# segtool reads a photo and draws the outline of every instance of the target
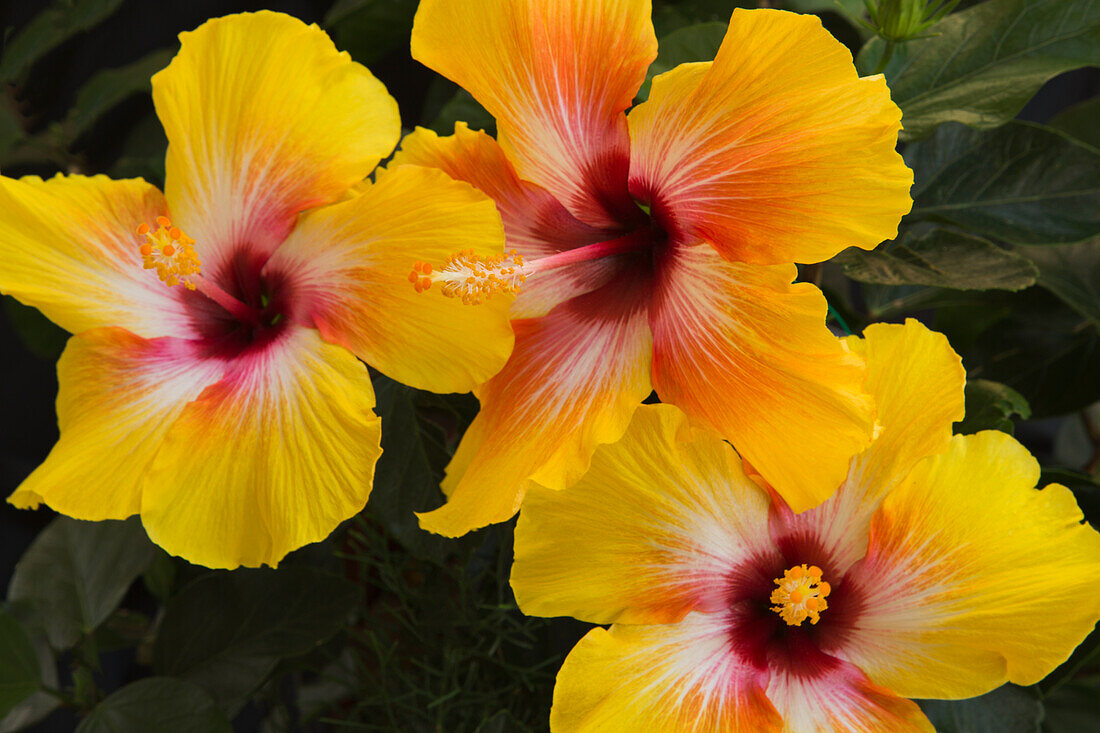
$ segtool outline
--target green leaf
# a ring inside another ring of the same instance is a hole
[[[1082,733],[1096,730],[1097,722],[1100,718],[1100,677],[1091,677],[1066,684],[1044,699],[1046,715],[1042,727],[1042,733]]]
[[[18,704],[32,695],[39,688],[39,662],[30,638],[18,620],[0,609],[0,717],[4,716]]]
[[[930,140],[908,147],[905,160],[915,171],[913,218],[946,221],[979,234],[1017,244],[1049,244],[1077,242],[1100,234],[1100,152],[1050,129],[1026,123],[1013,123],[984,134],[956,124],[942,126]]]
[[[458,89],[448,102],[444,104],[439,114],[428,126],[439,135],[449,135],[454,133],[456,121],[466,121],[471,130],[482,130],[491,135],[496,135],[496,120],[465,89]]]
[[[154,549],[137,518],[121,521],[86,522],[58,516],[37,536],[17,564],[7,593],[11,601],[27,600],[35,605],[40,622],[55,649],[68,649],[84,634],[90,633],[116,609],[130,586],[152,561]]]
[[[1007,684],[991,692],[978,697],[957,701],[921,700],[917,702],[936,728],[937,733],[1039,733],[1043,714],[1043,706],[1033,689]]]
[[[836,12],[854,21],[858,21],[862,17],[865,7],[863,0],[787,0],[782,4],[786,9],[802,13],[817,13],[829,11]]]
[[[916,284],[964,290],[979,290],[992,289],[1019,290],[1034,284],[1038,271],[1028,259],[982,238],[946,229],[936,228],[918,236],[907,230],[896,240],[880,244],[873,252],[850,248],[836,258],[847,276],[858,281],[889,285]]]
[[[1097,122],[1100,118],[1100,95],[1075,105],[1061,112],[1048,122],[1048,126],[1063,132],[1076,139],[1094,147],[1100,148],[1100,126]]]
[[[377,464],[368,511],[379,520],[390,534],[415,556],[441,561],[453,549],[451,541],[420,529],[415,513],[432,510],[444,502],[439,486],[439,479],[432,470],[416,414],[415,391],[379,374],[374,380],[376,396],[376,412],[382,420],[382,455]]]
[[[4,315],[21,341],[31,353],[48,362],[56,362],[65,348],[70,334],[55,324],[35,308],[23,304],[10,296],[2,296]]]
[[[669,34],[683,27],[698,23],[715,21],[728,24],[733,8],[758,8],[760,3],[756,0],[654,0],[652,17],[656,36],[663,41]]]
[[[152,731],[159,733],[231,733],[232,726],[207,693],[199,687],[186,681],[164,677],[149,677],[130,684],[118,690],[99,703],[77,728],[75,733],[146,733]]]
[[[677,29],[660,39],[657,57],[648,68],[646,79],[636,95],[636,99],[640,101],[648,98],[653,77],[671,70],[680,64],[713,60],[721,44],[728,26],[728,22],[707,22],[694,24]]]
[[[1039,284],[1053,293],[1068,305],[1100,326],[1100,236],[1087,241],[1069,245],[1021,247],[1019,251],[1034,262],[1039,268]]]
[[[970,379],[988,379],[1006,384],[1026,396],[1035,418],[1059,415],[1079,409],[1100,399],[1100,381],[1095,376],[1100,373],[1100,329],[1042,289],[1032,288],[1016,294],[997,292],[997,299],[974,302],[960,306],[960,321],[975,319],[988,322],[987,327],[975,337],[957,338],[953,330],[937,314],[936,327],[945,332],[961,354]],[[986,321],[984,314],[988,310],[994,312],[993,322]]]
[[[413,18],[418,4],[417,0],[338,0],[326,15],[322,25],[329,31],[337,47],[348,52],[357,62],[369,66],[406,43],[412,29]]]
[[[165,161],[167,146],[167,138],[162,126],[155,114],[150,113],[137,122],[127,135],[120,154],[110,171],[111,176],[117,178],[126,178],[141,177],[155,184],[162,184],[165,176]]]
[[[1013,418],[1028,419],[1031,413],[1027,400],[1015,390],[1003,384],[983,379],[976,379],[967,381],[965,388],[965,418],[954,426],[957,434],[971,434],[984,430],[998,430],[1011,434],[1015,433]]]
[[[923,139],[944,122],[959,122],[978,128],[992,128],[1011,120],[1048,79],[1071,69],[1100,64],[1100,4],[1078,0],[991,0],[950,15],[927,31],[932,37],[906,42],[894,56],[885,73],[893,99],[903,110],[902,140]],[[880,37],[869,42],[860,53],[856,64],[863,74],[872,72],[886,45]]]
[[[306,653],[341,629],[360,598],[360,588],[342,578],[304,566],[286,566],[277,570],[243,570],[205,574],[183,588],[167,606],[153,649],[153,668],[157,674],[179,677],[207,689],[222,709],[231,712],[267,677],[281,658]]]
[[[54,0],[50,7],[40,13],[7,43],[0,61],[0,84],[13,82],[29,69],[30,65],[69,38],[96,25],[114,13],[122,4],[123,0]]]
[[[18,119],[7,98],[0,98],[0,159],[24,137],[25,133]]]
[[[65,123],[70,140],[75,140],[90,129],[101,116],[131,96],[140,93],[148,94],[151,90],[150,79],[152,75],[166,66],[174,54],[173,50],[164,49],[153,52],[126,66],[102,71],[93,76],[80,90],[72,107],[69,111]]]

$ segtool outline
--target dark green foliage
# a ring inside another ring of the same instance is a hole
[[[194,684],[178,679],[162,677],[149,677],[123,687],[96,706],[77,728],[77,733],[142,733],[153,731],[160,733],[231,733],[232,726],[207,693]]]
[[[0,718],[7,714],[11,709],[34,693],[39,687],[39,665],[36,653],[27,632],[16,618],[0,609]]]
[[[1038,695],[1031,689],[1009,684],[985,695],[962,701],[944,701],[928,700],[920,701],[920,706],[936,727],[937,733],[1039,733],[1044,711]]]

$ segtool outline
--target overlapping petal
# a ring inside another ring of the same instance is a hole
[[[504,236],[493,202],[477,190],[434,169],[411,165],[395,167],[379,175],[377,181],[349,199],[302,215],[297,227],[263,269],[268,278],[285,278],[294,283],[295,306],[305,312],[306,321],[317,326],[326,340],[342,345],[389,376],[412,386],[439,392],[466,392],[501,369],[511,352],[513,337],[507,318],[508,298],[499,295],[473,308],[434,289],[418,294],[407,279],[416,260],[441,263],[458,250],[472,250],[484,257],[503,252]]]
[[[934,727],[916,704],[871,681],[862,671],[853,665],[826,657],[812,661],[806,658],[798,668],[773,673],[767,689],[768,699],[775,705],[784,722],[783,733],[835,733],[840,730],[849,733],[935,733]]]
[[[496,118],[501,144],[520,176],[547,189],[581,220],[596,226],[613,225],[620,211],[634,207],[626,193],[629,145],[623,112],[630,105],[657,50],[648,0],[478,0],[425,0],[419,5],[411,40],[412,56],[465,88]]]
[[[337,524],[361,510],[367,501],[380,448],[379,418],[373,413],[374,397],[369,377],[361,363],[344,348],[323,342],[314,329],[288,328],[277,343],[234,359],[225,378],[208,388],[186,408],[168,432],[147,474],[141,502],[142,520],[151,539],[169,552],[210,567],[275,565],[291,550],[326,537]]]
[[[510,580],[522,611],[539,616],[567,615],[598,623],[665,623],[677,621],[693,609],[719,610],[726,605],[727,574],[751,558],[771,552],[767,526],[769,500],[766,493],[743,474],[737,454],[718,436],[689,428],[684,413],[669,405],[651,405],[638,408],[624,436],[618,442],[597,448],[588,471],[574,487],[560,492],[535,487],[526,496],[515,536],[515,559]]]
[[[863,610],[842,653],[877,682],[911,698],[959,698],[982,694],[1008,681],[1029,686],[1046,675],[1082,641],[1100,615],[1100,597],[1093,591],[1100,569],[1100,536],[1085,524],[1071,492],[1058,484],[1035,491],[1039,464],[1012,437],[994,430],[953,438],[946,453],[922,462],[885,500],[872,522],[867,555],[844,580],[863,598]]]
[[[189,403],[224,374],[224,362],[202,359],[191,342],[173,338],[144,339],[120,328],[98,328],[72,336],[58,364],[59,390],[57,403],[60,438],[47,458],[23,483],[9,500],[19,507],[34,507],[41,501],[63,514],[85,520],[121,519],[140,512],[142,488],[146,474],[170,427]]]
[[[48,318],[73,333],[104,326],[121,326],[147,339],[162,336],[190,336],[194,332],[179,293],[169,290],[154,274],[143,269],[136,230],[140,223],[151,223],[167,210],[162,194],[141,179],[114,181],[104,176],[57,176],[47,181],[33,176],[17,180],[0,176],[0,258],[5,263],[0,270],[0,290],[42,311]]]
[[[649,376],[652,341],[644,309],[633,298],[630,288],[620,290],[616,284],[563,303],[543,318],[513,321],[517,340],[513,354],[500,373],[476,391],[483,407],[467,431],[448,469],[444,489],[449,495],[448,503],[435,511],[419,515],[421,527],[440,534],[456,536],[515,515],[530,481],[560,490],[583,476],[597,445],[613,442],[622,436],[636,407],[651,391]]]
[[[212,19],[193,31],[181,34],[181,50],[168,67],[153,77],[153,100],[170,142],[166,164],[166,192],[173,218],[195,241],[212,276],[221,277],[230,253],[245,249],[263,261],[287,234],[300,211],[339,199],[349,187],[366,177],[398,141],[400,126],[396,103],[368,70],[338,51],[324,32],[286,15],[267,11]]]
[[[730,260],[762,264],[823,261],[850,245],[868,249],[896,234],[898,221],[909,210],[912,175],[895,150],[901,115],[881,76],[858,79],[849,51],[822,28],[818,17],[771,10],[734,10],[726,36],[713,63],[691,65],[655,79],[650,99],[630,112],[631,161],[630,190],[636,199],[652,203],[654,212],[676,236],[687,241],[704,238]]]
[[[457,122],[454,135],[441,138],[430,130],[419,128],[403,139],[401,149],[394,158],[393,165],[410,164],[439,168],[453,178],[468,182],[494,199],[503,221],[508,248],[514,248],[527,259],[535,259],[610,238],[614,235],[576,220],[546,189],[520,179],[497,142],[483,132],[470,130],[464,122]],[[592,290],[608,282],[618,268],[613,261],[605,259],[581,263],[576,266],[545,272],[529,279],[511,307],[510,314],[512,318],[530,318],[544,315],[559,303]]]
[[[943,335],[929,330],[911,318],[903,325],[876,323],[865,329],[862,339],[854,336],[845,340],[852,350],[866,359],[868,393],[874,398],[877,410],[876,437],[870,446],[852,460],[846,479],[836,493],[822,504],[798,515],[780,509],[773,516],[773,532],[778,540],[784,537],[814,537],[814,543],[829,550],[839,567],[847,567],[862,557],[866,551],[870,519],[885,495],[903,480],[921,459],[944,452],[951,441],[952,423],[963,418],[965,373],[960,359]]]
[[[872,404],[863,391],[863,361],[824,328],[826,304],[819,290],[808,284],[790,284],[796,274],[793,265],[764,267],[726,261],[705,244],[676,250],[668,255],[650,309],[654,338],[653,383],[662,401],[671,402],[733,443],[739,453],[765,477],[796,512],[816,505],[832,494],[844,479],[850,458],[869,443],[873,420]],[[779,436],[798,436],[798,454],[792,457],[791,444]]]
[[[767,679],[732,653],[726,614],[692,614],[679,623],[653,626],[614,625],[610,630],[594,628],[571,651],[558,674],[551,713],[551,729],[558,733],[616,730],[631,730],[676,733],[687,731],[712,731],[716,733],[764,733],[785,730],[775,709],[764,695],[762,687]]]

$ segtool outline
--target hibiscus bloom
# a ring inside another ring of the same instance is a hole
[[[407,280],[408,256],[439,257],[459,246],[488,255],[504,246],[500,218],[488,197],[436,170],[408,166],[383,172],[372,185],[360,183],[397,142],[400,130],[397,105],[377,79],[334,47],[323,31],[281,14],[266,12],[217,18],[182,36],[180,53],[152,80],[154,104],[169,138],[165,195],[145,181],[76,176],[0,178],[0,290],[38,309],[74,334],[58,364],[60,442],[8,500],[20,508],[47,505],[74,518],[97,520],[140,514],[150,538],[171,553],[214,568],[277,563],[288,551],[324,537],[366,503],[380,446],[372,386],[360,358],[400,381],[435,391],[466,391],[498,370],[512,347],[505,303],[482,314],[445,299],[416,297]]]
[[[420,129],[405,139],[396,160],[440,168],[490,194],[501,212],[513,257],[484,262],[460,253],[447,262],[417,263],[412,276],[418,289],[437,287],[472,302],[491,302],[492,291],[521,291],[511,311],[517,347],[503,370],[476,392],[482,407],[447,471],[447,505],[421,517],[422,527],[451,536],[514,515],[530,482],[560,490],[580,477],[597,445],[616,441],[651,390],[734,443],[796,510],[816,505],[841,481],[849,458],[868,444],[875,417],[862,387],[863,365],[825,326],[826,302],[814,285],[794,283],[796,262],[818,262],[851,245],[868,249],[895,235],[900,218],[910,207],[911,174],[894,149],[901,116],[881,76],[859,79],[848,51],[822,28],[817,18],[776,11],[735,11],[714,62],[683,65],[654,79],[649,100],[625,114],[657,51],[646,0],[423,0],[411,35],[413,56],[468,89],[497,119],[499,143],[460,124],[449,138]],[[786,434],[803,435],[802,460],[791,462]]]
[[[964,370],[945,339],[911,320],[904,326],[876,324],[849,344],[867,357],[869,389],[878,404],[881,432],[853,462],[846,479],[832,498],[798,515],[757,476],[755,483],[732,448],[712,434],[690,428],[679,410],[663,404],[640,408],[622,442],[597,449],[589,472],[572,490],[530,492],[517,525],[512,584],[521,609],[536,616],[570,615],[612,627],[593,629],[574,647],[559,672],[550,719],[553,731],[624,730],[669,731],[934,731],[911,697],[956,699],[979,695],[1007,682],[1034,684],[1067,658],[1100,618],[1100,598],[1093,589],[1100,567],[1100,534],[1085,524],[1071,492],[1058,484],[1036,491],[1039,465],[1010,435],[995,431],[951,437],[951,423],[963,416]]]

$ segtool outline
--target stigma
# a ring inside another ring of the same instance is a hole
[[[777,588],[771,593],[770,602],[777,605],[771,607],[788,625],[799,626],[809,617],[811,624],[817,624],[820,618],[820,613],[828,608],[826,598],[831,590],[829,583],[822,581],[822,572],[819,567],[802,564],[790,568],[785,571],[783,577],[774,579]]]
[[[517,294],[531,272],[515,249],[503,254],[483,257],[470,250],[465,250],[452,255],[440,269],[434,270],[430,262],[416,261],[408,277],[417,292],[422,293],[437,284],[444,296],[461,299],[464,304],[477,305],[496,293]]]
[[[170,287],[180,284],[191,290],[195,290],[195,285],[191,278],[200,274],[201,263],[194,248],[195,241],[173,225],[167,216],[158,216],[156,220],[157,228],[153,230],[148,223],[142,223],[136,230],[138,235],[144,238],[139,247],[144,269],[155,271],[159,279]]]

